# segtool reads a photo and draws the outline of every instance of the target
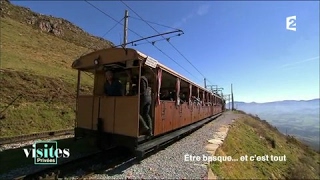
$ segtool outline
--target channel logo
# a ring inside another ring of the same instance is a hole
[[[58,158],[69,158],[70,156],[70,150],[66,148],[62,149],[58,148],[58,144],[57,141],[39,141],[41,142],[36,142],[31,146],[34,147],[30,149],[24,148],[23,150],[26,157],[27,158],[29,158],[31,153],[31,156],[34,160],[34,164],[37,165],[56,165],[58,161]]]
[[[291,17],[287,17],[286,20],[286,28],[287,30],[296,31],[296,16],[289,16]]]

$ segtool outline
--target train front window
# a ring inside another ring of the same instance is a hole
[[[103,88],[104,88],[105,95],[112,96],[125,96],[134,95],[137,93],[137,89],[138,85],[137,84],[137,80],[139,68],[134,68],[130,69],[107,69],[105,72],[105,83]],[[112,79],[110,79],[110,74],[112,74]]]

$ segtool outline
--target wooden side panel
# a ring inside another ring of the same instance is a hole
[[[197,121],[198,117],[198,108],[196,104],[193,104],[192,109],[193,107],[192,114],[192,123]]]
[[[164,107],[165,106],[163,101],[160,101],[160,105],[157,105],[155,109],[155,113],[154,128],[154,134],[155,136],[161,134],[162,132],[162,120],[163,122],[162,115],[162,110]]]
[[[100,97],[96,97],[94,98],[93,111],[93,115],[92,124],[92,128],[93,130],[97,130],[98,117],[100,105],[99,106],[99,101]]]
[[[189,109],[189,104],[186,103],[182,105],[182,123],[181,127],[185,126],[191,123],[192,121],[191,122],[192,118],[192,112],[190,107]]]
[[[199,117],[200,115],[199,120],[202,120],[204,117],[204,106],[201,105],[200,108],[200,110]]]
[[[81,128],[90,129],[91,129],[92,125],[92,111],[93,97],[91,96],[79,96],[78,99],[78,110],[76,116],[77,127]]]
[[[179,106],[174,105],[172,109],[172,128],[173,130],[179,128],[180,126],[180,113],[181,105]]]
[[[198,112],[198,116],[196,121],[199,121],[201,118],[201,112],[202,106],[200,104],[198,107],[197,105]]]
[[[162,103],[158,106],[156,106],[156,115],[154,131],[154,135],[157,135],[162,134],[175,129],[185,126],[211,116],[214,115],[214,110],[218,112],[218,106],[199,106],[195,104],[191,105],[190,105],[186,103],[179,106],[179,108],[176,108],[175,103],[176,102],[160,101]]]
[[[196,107],[198,114],[196,120],[197,123],[200,119],[201,117],[201,105],[197,105]]]
[[[192,104],[187,106],[189,107],[188,108],[190,112],[190,116],[186,118],[188,118],[187,122],[188,121],[189,122],[185,125],[192,123],[194,118],[193,117],[193,112],[194,114],[193,110],[193,106],[195,105]]]
[[[184,104],[181,104],[179,107],[179,124],[178,128],[183,127],[184,123],[184,113],[183,115],[184,108]]]
[[[105,74],[105,72],[103,71],[97,71],[95,74],[94,79],[95,77],[94,82],[95,82],[94,85],[95,86],[94,89],[94,94],[97,95],[102,95],[100,96],[104,95],[104,89],[105,77],[106,79]]]
[[[199,120],[200,120],[204,119],[205,115],[204,116],[205,110],[205,106],[201,106],[200,115],[201,113]]]
[[[187,118],[187,124],[185,125],[191,124],[193,121],[193,116],[194,112],[193,111],[193,106],[194,106],[192,103],[191,105],[187,105],[189,106],[187,107],[190,113],[191,114],[187,114],[189,115]]]
[[[209,110],[209,106],[206,106],[206,113],[205,117],[211,116],[210,115]]]
[[[165,104],[165,110],[164,115],[165,117],[163,121],[163,129],[162,133],[164,133],[172,130],[172,124],[173,116],[173,112],[175,108],[174,105],[175,107],[175,102],[164,102]]]
[[[114,121],[115,105],[114,107],[115,101],[115,97],[101,97],[100,100],[100,118],[102,118],[103,122],[103,126],[104,132],[113,133],[114,133]]]
[[[215,115],[214,110],[214,106],[212,106],[212,115]]]
[[[139,123],[138,125],[139,119],[139,97],[137,96],[125,96],[121,97],[116,97],[115,100],[115,118],[114,116],[115,121],[114,128],[114,133],[128,136],[133,137],[138,137]]]

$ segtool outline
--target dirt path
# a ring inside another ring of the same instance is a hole
[[[214,156],[217,149],[221,146],[227,135],[229,128],[230,125],[236,120],[240,118],[246,116],[243,114],[237,114],[234,112],[229,111],[224,113],[221,116],[212,122],[207,125],[212,126],[214,126],[215,132],[213,132],[213,138],[208,140],[208,143],[205,148],[206,148],[207,152]],[[209,167],[208,172],[208,179],[217,179],[217,178],[213,173]]]

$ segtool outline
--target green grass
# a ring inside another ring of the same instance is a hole
[[[35,29],[39,29],[39,23],[42,22],[48,23],[52,26],[56,26],[56,29],[62,29],[62,33],[58,35],[60,39],[70,43],[75,44],[78,46],[85,47],[91,49],[96,49],[107,48],[113,46],[112,42],[102,39],[103,38],[93,36],[83,30],[70,22],[61,18],[54,18],[54,17],[41,14],[32,11],[28,8],[20,7],[22,6],[17,6],[5,0],[1,0],[1,17],[6,17],[26,25],[30,28],[31,27]],[[33,19],[33,23],[31,23],[30,19]],[[62,51],[63,50],[61,46]],[[46,34],[48,33],[43,33]],[[52,34],[54,33],[49,33]],[[51,42],[46,42],[49,43]]]
[[[0,103],[0,110],[6,108],[8,104],[17,97],[19,98],[3,113],[5,118],[0,121],[0,137],[7,136],[13,136],[38,132],[45,131],[72,128],[74,127],[75,113],[75,108],[76,86],[60,79],[34,75],[21,72],[9,71],[4,70],[0,79],[0,84],[4,84],[4,88],[1,88],[0,95],[3,99]],[[83,86],[86,87],[86,92],[90,91],[89,86]]]
[[[41,102],[35,102],[33,103],[22,103],[17,106],[12,106],[8,109],[6,113],[6,117],[1,123],[1,136],[13,136],[26,134],[52,130],[66,129],[73,128],[75,116],[74,109],[70,107],[64,105],[60,103],[53,103],[49,105],[45,103]]]
[[[0,137],[9,136],[13,136],[38,132],[71,128],[74,126],[77,71],[71,68],[72,61],[82,54],[90,49],[82,47],[69,42],[49,34],[40,31],[32,27],[9,18],[1,18],[1,57],[0,82],[1,86],[0,95],[1,99],[0,104],[0,112],[21,93],[21,96],[3,113],[4,119],[0,119]],[[93,79],[86,75],[82,75],[81,85],[83,89],[83,93],[90,93],[93,85]]]
[[[65,41],[59,38],[46,33],[43,33],[31,27],[11,19],[5,18],[1,18],[1,68],[8,69],[50,77],[56,78],[60,78],[70,83],[75,83],[77,71],[72,69],[71,66],[72,62],[88,49]],[[92,83],[92,78],[84,76],[83,81],[84,84],[88,84]]]
[[[268,124],[267,122],[259,120],[259,118],[251,116],[246,116],[248,117],[236,121],[229,131],[227,137],[222,146],[218,148],[216,155],[231,156],[235,159],[240,159],[240,156],[269,155],[269,159],[269,161],[262,162],[260,161],[248,161],[218,162],[214,162],[210,165],[213,172],[221,178],[234,179],[246,179],[250,178],[259,179],[285,179],[283,178],[313,179],[318,178],[320,174],[319,169],[320,158],[319,154],[310,149],[292,137],[287,137],[283,135],[273,127]],[[272,155],[281,156],[286,155],[286,161],[280,162],[271,162],[270,157]]]

